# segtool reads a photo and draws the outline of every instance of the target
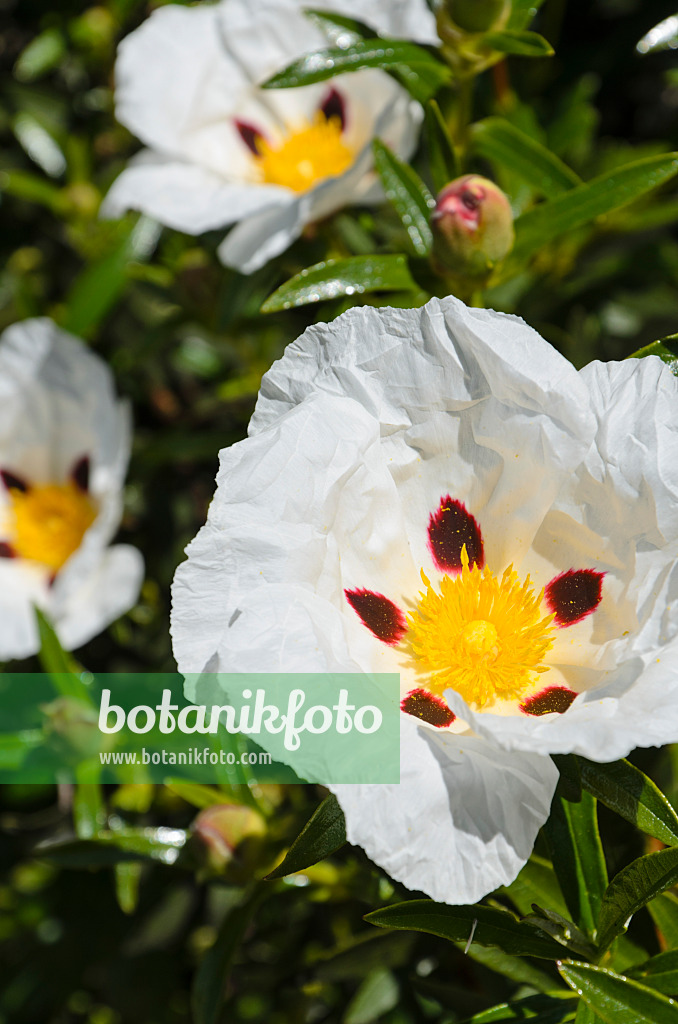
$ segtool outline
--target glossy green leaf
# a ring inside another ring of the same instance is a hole
[[[56,689],[60,695],[73,698],[87,704],[92,705],[92,699],[90,691],[82,680],[83,669],[68,652],[64,651],[52,626],[40,609],[35,608],[35,612],[37,620],[40,645],[38,656],[44,671],[50,675]]]
[[[577,187],[562,195],[539,205],[520,216],[515,223],[516,239],[511,262],[528,259],[541,248],[565,232],[569,232],[629,203],[669,180],[678,172],[678,154],[668,154],[647,158],[624,166]]]
[[[546,934],[552,937],[567,949],[579,956],[583,956],[590,960],[596,959],[596,947],[589,941],[587,937],[572,921],[549,908],[545,909],[534,903],[532,914],[527,915],[524,919]]]
[[[215,943],[205,954],[195,975],[192,992],[192,1024],[216,1024],[220,1017],[229,970],[234,956],[238,950],[244,934],[263,897],[262,888],[256,888],[246,900],[228,912],[221,926]]]
[[[76,280],[66,302],[66,311],[60,325],[66,330],[80,337],[90,337],[121,295],[128,281],[130,264],[148,259],[156,246],[160,232],[160,226],[148,218],[142,216],[111,253],[86,267]]]
[[[590,1006],[582,1000],[580,1000],[574,1024],[601,1024],[602,1019],[596,1014]]]
[[[598,943],[601,949],[607,948],[617,935],[626,930],[629,920],[638,910],[655,897],[678,882],[678,848],[673,847],[638,858],[619,872],[611,882],[605,894],[601,907],[598,928]]]
[[[61,866],[75,868],[105,866],[128,860],[149,859],[170,865],[175,863],[187,839],[187,833],[181,829],[164,827],[152,828],[126,828],[113,831],[100,831],[89,840],[52,841],[41,844],[35,850],[35,854]]]
[[[607,876],[598,827],[595,800],[588,794],[583,792],[581,802],[572,803],[557,795],[553,800],[551,814],[543,830],[551,853],[553,865],[573,921],[590,936],[594,935],[600,906],[607,884]]]
[[[407,233],[415,253],[420,256],[426,256],[430,253],[432,244],[432,234],[430,224],[431,211],[435,205],[435,201],[428,189],[411,167],[401,161],[379,140],[375,139],[373,145],[376,168],[380,176],[386,196],[394,207]]]
[[[652,343],[633,353],[627,358],[642,358],[646,356],[653,355],[657,356],[669,366],[674,374],[678,375],[678,335],[672,335]]]
[[[510,898],[522,916],[530,913],[532,906],[535,902],[548,907],[565,916],[567,910],[552,863],[533,853],[528,862],[521,870],[514,882],[500,890]]]
[[[663,20],[651,28],[637,43],[636,50],[642,55],[667,49],[675,49],[678,45],[678,19],[674,14]]]
[[[445,84],[451,80],[451,70],[426,49],[413,43],[399,40],[381,39],[360,40],[348,48],[333,47],[305,55],[274,75],[264,83],[263,88],[292,88],[324,81],[336,75],[357,71],[366,68],[378,68],[393,73],[418,101],[424,104]]]
[[[405,255],[388,255],[357,256],[335,260],[324,261],[302,271],[287,281],[270,296],[262,306],[262,312],[268,313],[341,297],[377,292],[404,291],[414,290],[418,287],[411,276]]]
[[[308,18],[318,24],[323,30],[327,36],[331,45],[345,49],[362,39],[374,39],[374,30],[364,23],[352,18],[344,16],[333,11],[326,11],[308,8],[303,11]]]
[[[446,124],[436,100],[430,100],[426,107],[425,126],[425,136],[431,175],[435,190],[439,192],[451,181],[458,177],[461,172],[456,152]]]
[[[678,898],[673,893],[665,892],[648,903],[647,908],[658,930],[670,947],[678,947]]]
[[[484,34],[483,42],[497,51],[510,55],[529,57],[545,57],[554,55],[554,51],[549,42],[537,33],[528,31],[508,30],[492,31]]]
[[[551,199],[582,183],[578,175],[545,147],[508,121],[500,117],[489,117],[472,125],[471,140],[473,150],[499,168],[504,168],[518,175],[540,194]]]
[[[646,833],[670,846],[678,846],[678,816],[669,802],[653,781],[629,762],[624,760],[609,764],[600,764],[579,757],[582,783],[590,793],[613,811]]]
[[[473,942],[465,955],[491,970],[509,979],[517,984],[529,986],[539,992],[547,993],[552,991],[554,987],[554,979],[523,957],[513,956],[494,946],[482,946]],[[466,941],[458,945],[459,950],[466,951]]]
[[[657,955],[638,966],[630,969],[625,973],[651,988],[669,995],[678,995],[678,950],[674,949]]]
[[[512,0],[511,10],[507,24],[507,28],[511,30],[520,30],[530,23],[538,10],[541,7],[544,0]]]
[[[582,963],[566,961],[558,966],[564,979],[599,1016],[607,1024],[678,1024],[678,1005],[671,999],[637,982],[605,969]]]
[[[397,982],[392,972],[381,968],[377,968],[368,974],[359,987],[350,1002],[343,1018],[343,1024],[369,1024],[394,1008],[398,1004],[399,994]]]
[[[530,996],[510,1003],[504,1003],[476,1014],[461,1024],[509,1024],[516,1021],[529,1021],[529,1024],[559,1024],[564,1021],[573,1019],[573,1012],[571,1001],[563,999],[545,998],[541,996]]]
[[[275,879],[304,869],[326,858],[346,843],[345,821],[343,812],[336,798],[332,793],[321,803],[295,840],[280,865],[266,876],[267,880]]]
[[[430,900],[414,900],[390,906],[370,913],[364,919],[370,923],[380,927],[419,931],[431,934],[457,942],[467,943],[469,939],[483,946],[495,946],[514,956],[532,956],[555,960],[562,955],[562,946],[542,934],[531,925],[525,924],[508,912],[483,906],[453,906],[438,904]]]

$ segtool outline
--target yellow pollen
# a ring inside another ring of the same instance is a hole
[[[40,563],[53,572],[57,572],[81,544],[84,534],[96,517],[96,511],[92,500],[72,482],[63,485],[51,484],[30,487],[26,492],[16,489],[10,489],[11,505],[10,518],[11,544],[18,557]]]
[[[480,708],[496,700],[519,700],[548,668],[542,661],[554,642],[553,615],[543,616],[541,612],[542,593],[535,593],[529,575],[522,584],[511,566],[498,578],[487,568],[470,567],[465,545],[462,551],[462,571],[454,577],[444,575],[436,591],[422,571],[421,575],[426,588],[415,611],[408,615],[407,643],[417,671],[428,675],[425,686],[439,696],[449,687],[460,693],[469,704]]]
[[[269,183],[287,187],[297,192],[304,192],[321,180],[342,174],[353,162],[355,153],[343,141],[341,119],[337,117],[326,118],[320,111],[312,123],[307,123],[276,146],[261,138],[258,142],[260,153],[258,161],[263,180]]]

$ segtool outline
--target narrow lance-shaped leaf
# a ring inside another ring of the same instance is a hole
[[[267,880],[275,879],[304,869],[329,856],[346,843],[345,818],[336,797],[332,794],[322,802],[304,827],[279,866],[266,876]]]
[[[554,51],[549,42],[537,33],[528,31],[504,30],[485,33],[482,41],[497,51],[511,55],[530,57],[545,57],[554,55]]]
[[[607,877],[598,828],[595,801],[588,793],[583,793],[580,803],[572,803],[557,795],[554,799],[550,816],[544,828],[554,867],[569,910],[575,923],[590,936],[594,935],[600,906],[607,883]]]
[[[562,955],[563,947],[541,933],[531,925],[523,923],[508,912],[483,906],[453,906],[438,904],[430,900],[414,900],[384,908],[365,915],[365,920],[377,926],[424,932],[454,941],[467,943],[469,939],[484,946],[495,946],[514,956],[532,956],[555,960]]]
[[[57,691],[63,696],[73,698],[89,705],[93,704],[91,693],[81,679],[83,669],[68,652],[64,651],[53,627],[41,610],[36,608],[35,612],[37,620],[40,645],[38,656],[44,671],[49,674]]]
[[[305,15],[322,27],[328,37],[331,44],[346,49],[361,39],[374,39],[374,30],[364,23],[336,12],[319,10],[309,7],[304,10]]]
[[[600,764],[579,758],[582,782],[588,791],[613,811],[648,834],[671,846],[678,846],[678,816],[664,795],[646,775],[625,759],[611,764]]]
[[[671,995],[678,995],[678,950],[674,949],[655,956],[643,963],[630,969],[626,973],[630,976],[653,989]]]
[[[406,230],[415,253],[420,256],[426,256],[430,253],[432,245],[432,234],[430,226],[430,217],[435,201],[426,187],[414,170],[399,160],[380,140],[375,139],[373,144],[376,168],[379,174],[387,197],[394,207]]]
[[[649,901],[678,882],[678,848],[674,847],[640,857],[619,872],[611,882],[605,894],[601,907],[598,928],[598,943],[601,949],[607,948],[617,935],[625,931],[631,917]]]
[[[637,982],[605,969],[582,963],[566,961],[559,965],[560,972],[564,979],[607,1024],[678,1024],[678,1005],[671,999]]]
[[[652,343],[631,354],[628,358],[641,358],[651,355],[655,355],[662,359],[670,368],[674,374],[678,375],[678,334],[668,336],[658,341]]]
[[[515,223],[516,237],[511,263],[527,260],[542,247],[564,233],[572,231],[629,203],[669,180],[678,172],[678,154],[672,153],[644,159],[624,166],[569,191],[524,213]]]
[[[583,183],[578,175],[545,147],[505,119],[498,117],[490,117],[478,122],[471,127],[471,141],[473,150],[500,168],[505,168],[517,174],[543,196],[553,198]]]
[[[268,313],[341,297],[376,292],[407,291],[416,290],[418,286],[410,274],[407,258],[403,255],[389,255],[356,256],[343,259],[324,261],[302,271],[287,281],[274,292],[261,307],[262,312]]]
[[[458,177],[461,173],[457,156],[453,143],[438,104],[435,100],[430,100],[426,108],[425,134],[431,175],[435,190],[439,192],[451,181]]]
[[[462,1022],[462,1024],[509,1024],[509,1022],[522,1022],[529,1021],[529,1024],[560,1024],[564,1021],[572,1019],[572,1005],[571,1000],[567,1000],[537,996],[530,996],[510,1003],[504,1003],[476,1014],[471,1018]]]
[[[659,933],[669,947],[678,947],[678,899],[673,893],[665,892],[647,903],[647,908]]]

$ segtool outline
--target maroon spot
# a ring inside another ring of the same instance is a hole
[[[261,156],[260,141],[264,137],[262,132],[252,125],[236,119],[235,125],[242,139],[245,144],[255,156]]]
[[[461,194],[461,201],[466,208],[471,211],[475,211],[480,205],[481,199],[472,192],[468,190],[464,190]]]
[[[383,595],[364,589],[344,590],[349,603],[359,616],[363,623],[377,638],[390,645],[395,645],[401,640],[408,629],[404,615],[396,605]]]
[[[601,599],[603,573],[587,569],[585,570],[569,570],[556,577],[548,583],[545,592],[546,603],[555,616],[556,623],[561,626],[567,626],[576,623],[594,611]]]
[[[401,702],[401,710],[406,713],[418,718],[438,728],[448,727],[455,720],[456,716],[442,699],[423,689],[417,689],[410,692]]]
[[[0,558],[16,558],[16,553],[10,543],[4,541],[0,541]]]
[[[79,489],[85,493],[89,491],[90,461],[89,456],[82,456],[74,465],[71,471],[71,479]]]
[[[428,529],[429,545],[434,562],[439,570],[457,572],[462,569],[461,553],[465,544],[469,560],[469,567],[476,565],[481,569],[484,564],[484,556],[482,536],[479,525],[463,504],[448,495],[441,499],[439,508],[430,517]]]
[[[568,709],[578,694],[564,686],[551,686],[528,698],[520,704],[520,708],[525,714],[537,716],[555,712],[562,714]]]
[[[0,470],[0,476],[6,488],[18,490],[25,493],[28,489],[28,485],[24,480],[8,470]]]
[[[346,112],[344,99],[336,89],[332,88],[329,92],[319,108],[320,112],[324,115],[327,120],[334,118],[339,119],[343,131],[346,126]]]

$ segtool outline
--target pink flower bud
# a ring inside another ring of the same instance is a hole
[[[486,277],[498,262],[504,259],[511,249],[514,241],[513,216],[507,196],[493,183],[480,175],[469,174],[456,179],[445,187],[439,195],[432,216],[432,227],[434,238],[433,254],[438,264],[444,269],[466,277]]]
[[[506,0],[448,0],[448,10],[455,24],[467,32],[483,32],[495,27],[504,14],[507,7]]]
[[[262,816],[255,810],[247,806],[219,804],[210,806],[200,811],[193,825],[193,831],[203,842],[206,848],[209,866],[214,870],[222,870],[233,858],[235,849],[244,839],[265,835],[266,825]]]

